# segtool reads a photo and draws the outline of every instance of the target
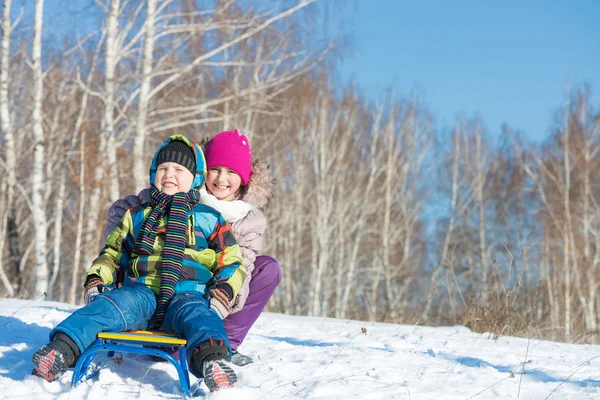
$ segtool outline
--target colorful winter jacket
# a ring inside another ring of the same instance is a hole
[[[177,286],[178,291],[196,290],[203,291],[205,287],[217,283],[226,283],[232,288],[234,297],[238,294],[246,277],[241,251],[231,231],[230,225],[217,210],[203,204],[198,204],[188,212],[187,231],[187,244],[184,254],[182,273]],[[144,202],[126,211],[118,224],[107,237],[105,246],[86,274],[86,280],[89,275],[99,275],[105,284],[116,283],[120,270],[125,273],[125,284],[145,284],[158,294],[160,283],[160,270],[166,231],[167,216],[160,222],[152,252],[149,256],[135,254],[133,250],[136,239],[145,219],[152,209],[149,194]],[[197,170],[192,188],[199,188],[204,182],[206,173],[204,157],[199,146],[191,143],[184,136],[176,135],[165,141],[155,154],[150,171],[150,181],[153,185],[156,174],[156,159],[159,151],[171,140],[181,140],[189,144],[195,151]]]
[[[268,203],[272,197],[272,190],[273,182],[269,175],[268,165],[256,159],[252,166],[253,171],[246,192],[239,201],[222,201],[212,197],[217,203],[204,195],[205,191],[202,191],[201,202],[206,203],[216,209],[230,222],[232,231],[241,250],[244,262],[244,267],[247,273],[241,289],[234,302],[232,312],[237,312],[243,308],[249,293],[249,285],[254,267],[255,258],[262,253],[262,238],[266,228],[267,221],[261,210],[267,207]],[[149,191],[145,188],[137,196],[131,195],[114,203],[109,209],[107,225],[105,235],[118,223],[120,217],[129,209],[149,200]]]

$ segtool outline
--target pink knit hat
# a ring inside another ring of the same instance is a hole
[[[220,166],[226,167],[235,171],[241,178],[243,185],[247,185],[252,173],[252,154],[248,138],[237,129],[230,131],[225,131],[220,133],[214,137],[206,144],[204,153],[207,165],[207,169]]]

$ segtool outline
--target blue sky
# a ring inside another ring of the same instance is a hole
[[[587,82],[591,87],[593,105],[597,107],[600,89],[600,0],[552,1],[453,1],[358,0],[335,3],[342,6],[342,12],[331,9],[337,21],[356,40],[355,54],[344,58],[339,70],[343,79],[353,79],[373,99],[393,85],[399,96],[408,97],[411,91],[417,91],[436,119],[439,128],[452,127],[457,116],[481,117],[489,133],[499,135],[501,124],[505,122],[515,129],[522,130],[524,137],[539,142],[546,138],[555,118],[556,109],[565,103],[569,88],[577,88]]]

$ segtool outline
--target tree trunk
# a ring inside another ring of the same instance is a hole
[[[4,242],[7,237],[4,232],[8,233],[9,247],[12,236],[10,235],[19,233],[15,231],[7,228],[10,217],[14,219],[15,210],[13,206],[16,177],[15,144],[12,126],[10,118],[8,88],[8,82],[10,63],[10,48],[11,28],[10,13],[12,0],[5,0],[3,6],[2,29],[3,33],[2,38],[2,53],[0,63],[0,119],[1,127],[4,139],[4,145],[6,157],[7,179],[5,189],[3,192],[3,210],[1,214],[0,227],[2,227],[2,235],[0,235],[0,255],[4,247]],[[18,291],[18,286],[11,283],[4,269],[3,261],[5,257],[0,257],[0,276],[9,296],[14,296],[16,288]],[[14,279],[18,279],[18,267]],[[18,243],[18,236],[15,241]]]
[[[564,319],[565,341],[570,342],[572,325],[571,318],[571,265],[569,260],[571,251],[575,251],[574,243],[571,243],[571,225],[570,221],[571,217],[570,210],[570,191],[571,187],[570,182],[570,159],[568,121],[564,129],[564,150],[563,154],[564,166],[564,183],[563,202],[565,217],[565,221],[563,227],[563,240],[564,244],[563,253],[564,282],[565,290],[564,296],[565,314]]]
[[[391,272],[392,267],[390,260],[393,243],[391,236],[392,210],[394,201],[393,196],[396,187],[395,178],[398,172],[397,170],[400,166],[398,162],[399,156],[399,144],[395,141],[396,129],[396,121],[397,115],[395,109],[391,111],[388,123],[383,134],[386,147],[385,152],[384,163],[385,177],[383,182],[384,192],[382,201],[383,205],[381,215],[382,219],[381,224],[381,239],[382,253],[381,272],[384,278],[384,286],[387,306],[390,306],[393,291],[390,286]],[[379,297],[379,293],[376,294],[375,300]],[[406,199],[401,199],[398,201],[406,201]],[[388,307],[386,307],[386,311],[390,311]]]
[[[373,188],[379,170],[378,159],[377,155],[379,150],[378,144],[380,123],[384,109],[380,106],[372,128],[372,136],[370,141],[369,162],[369,171],[367,184],[364,191],[359,191],[364,197],[358,200],[360,210],[356,222],[357,226],[355,230],[354,240],[349,258],[345,284],[342,291],[341,304],[339,307],[339,312],[336,318],[346,318],[349,306],[350,298],[351,294],[356,294],[352,291],[356,289],[356,268],[359,262],[359,250],[361,241],[364,233],[367,220],[366,214],[371,203],[370,199],[374,198]]]
[[[119,43],[118,39],[120,6],[120,0],[112,0],[110,11],[107,20],[106,51],[105,56],[105,104],[103,130],[103,135],[106,141],[106,148],[104,149],[106,156],[107,165],[101,166],[104,171],[108,170],[108,178],[109,198],[112,203],[120,198],[116,151],[116,145],[114,128],[115,88],[115,72],[119,57]]]
[[[140,89],[137,126],[133,142],[133,174],[136,193],[137,193],[147,186],[148,178],[146,159],[144,150],[145,146],[146,129],[146,125],[148,113],[149,95],[151,87],[153,64],[153,57],[155,22],[156,0],[147,0],[147,5],[145,26],[145,37],[143,55],[142,80]]]
[[[34,266],[35,280],[33,291],[33,296],[37,298],[48,291],[49,274],[46,256],[47,250],[47,219],[44,201],[44,190],[46,183],[45,172],[45,146],[42,116],[43,82],[41,51],[41,44],[44,0],[35,0],[35,24],[32,56],[34,75],[34,101],[33,116],[34,160],[32,168],[32,196],[35,245],[34,250],[35,262]]]
[[[79,280],[79,271],[81,268],[82,238],[84,234],[83,230],[84,226],[83,222],[84,218],[86,203],[86,188],[84,183],[85,181],[85,161],[86,157],[85,148],[85,131],[81,131],[80,150],[80,188],[79,213],[77,221],[76,238],[74,247],[75,253],[72,271],[71,272],[71,283],[68,300],[70,304],[75,304],[77,297],[77,289],[81,287],[81,284]],[[85,265],[86,267],[90,265]]]
[[[115,69],[117,61],[117,41],[120,0],[111,0],[111,7],[108,14],[106,26],[105,61],[104,108],[104,115],[102,121],[102,133],[100,137],[99,152],[104,157],[100,158],[106,162],[98,162],[94,170],[94,176],[95,184],[91,190],[87,209],[86,226],[84,240],[84,250],[83,265],[90,266],[99,249],[98,239],[102,229],[98,223],[99,212],[104,206],[102,192],[102,187],[109,187],[109,199],[112,203],[119,199],[119,187],[117,171],[116,146],[114,132],[114,105]]]
[[[442,247],[442,251],[439,257],[438,264],[431,276],[426,302],[420,318],[426,325],[430,320],[430,314],[434,296],[437,289],[439,278],[443,272],[444,268],[451,267],[448,263],[450,245],[454,231],[455,221],[458,211],[458,194],[460,187],[459,177],[460,165],[460,161],[463,156],[461,152],[461,142],[459,130],[459,126],[457,123],[456,131],[453,137],[453,142],[452,175],[451,196],[448,227],[445,233],[444,243]]]
[[[482,153],[482,146],[480,122],[478,122],[476,128],[476,158],[475,165],[476,163],[477,196],[479,243],[479,250],[481,262],[481,273],[482,295],[485,300],[489,294],[488,271],[486,233],[487,222],[486,224],[485,209],[484,190],[486,175]]]

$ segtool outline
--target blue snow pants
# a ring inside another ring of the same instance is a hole
[[[118,332],[143,329],[147,329],[149,321],[155,311],[157,303],[155,293],[145,285],[126,285],[121,288],[106,292],[98,296],[89,304],[77,310],[53,329],[50,333],[51,340],[57,332],[62,332],[70,337],[77,345],[81,353],[96,340],[97,334],[104,331],[114,331]],[[188,365],[192,366],[191,359],[194,350],[203,342],[211,338],[217,341],[223,340],[226,344],[231,355],[231,349],[223,323],[217,314],[210,310],[208,300],[199,292],[182,292],[175,295],[169,304],[162,327],[164,331],[170,333],[187,340],[187,350],[186,357]]]

